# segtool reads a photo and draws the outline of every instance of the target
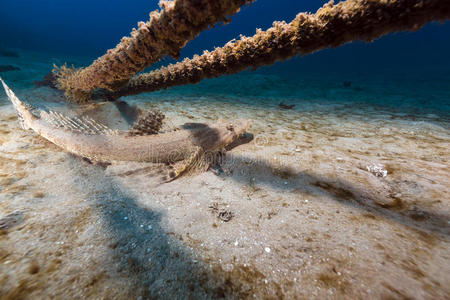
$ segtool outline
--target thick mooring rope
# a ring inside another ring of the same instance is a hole
[[[327,47],[336,47],[355,40],[370,41],[389,33],[406,30],[417,30],[430,21],[444,21],[450,19],[450,0],[348,0],[334,5],[333,1],[325,5],[314,14],[300,13],[291,23],[281,22],[274,22],[273,27],[265,31],[258,30],[253,37],[242,37],[236,41],[230,41],[223,47],[210,52],[206,51],[202,55],[187,59],[152,72],[134,77],[124,86],[119,91],[105,95],[114,98],[164,89],[173,86],[197,83],[206,78],[218,77],[225,74],[233,74],[249,68],[254,68],[272,64],[279,60],[286,59],[301,54],[305,55]]]
[[[131,76],[143,70],[163,57],[169,55],[178,59],[180,50],[185,46],[188,41],[193,39],[202,31],[221,21],[228,22],[228,18],[238,12],[241,6],[253,2],[254,0],[177,0],[173,1],[160,1],[161,11],[155,11],[150,14],[150,20],[146,22],[139,22],[137,30],[133,30],[130,37],[124,37],[118,45],[84,69],[72,69],[64,66],[56,70],[58,77],[57,81],[59,88],[65,90],[67,96],[78,101],[90,99],[90,94],[94,89],[101,88],[112,90],[116,89],[128,81]]]

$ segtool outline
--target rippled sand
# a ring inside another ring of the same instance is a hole
[[[245,74],[183,90],[179,89],[129,98],[128,103],[144,108],[158,106],[174,125],[190,122],[211,122],[220,118],[228,119],[245,118],[253,119],[253,141],[230,150],[220,169],[178,179],[169,183],[160,183],[160,167],[152,164],[123,163],[106,166],[94,165],[65,152],[31,132],[22,130],[5,95],[1,92],[0,123],[0,228],[0,291],[2,298],[152,298],[252,297],[261,298],[446,298],[450,293],[450,133],[448,112],[432,109],[415,111],[410,89],[393,85],[371,100],[377,87],[345,88],[341,84],[305,81],[294,84],[292,93],[275,93],[283,82],[269,76]],[[81,109],[113,127],[127,127],[113,104],[103,104]],[[64,111],[64,105],[54,103],[61,96],[44,88],[36,89],[22,88],[16,83],[18,95],[31,102],[46,98],[49,105]],[[267,84],[266,92],[247,91],[243,94],[228,95],[212,88],[217,83],[229,84],[230,90],[245,79],[259,89]],[[366,168],[380,164],[387,172],[387,177],[377,177]],[[280,101],[297,105],[291,111],[277,107]],[[395,105],[395,99],[406,98],[402,105]],[[436,91],[445,98],[449,91]]]

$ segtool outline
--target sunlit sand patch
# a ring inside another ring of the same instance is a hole
[[[0,118],[0,153],[1,217],[17,211],[26,211],[24,221],[1,235],[0,255],[1,287],[13,297],[38,297],[48,295],[75,297],[105,295],[136,298],[162,289],[167,285],[179,293],[212,289],[220,296],[235,293],[239,296],[276,297],[316,296],[321,297],[407,297],[442,298],[447,292],[450,206],[448,160],[450,156],[448,123],[435,117],[406,114],[368,104],[355,105],[336,100],[320,104],[318,99],[289,99],[285,102],[297,105],[293,110],[281,110],[274,99],[226,97],[193,97],[168,94],[160,99],[156,96],[134,97],[129,102],[144,108],[157,107],[166,113],[168,119],[176,125],[188,122],[211,122],[221,118],[249,118],[255,120],[251,131],[255,139],[230,151],[220,169],[162,184],[158,179],[165,166],[151,164],[117,163],[106,167],[88,163],[61,150],[33,134],[20,129],[10,107],[1,107]],[[109,122],[118,116],[112,105],[106,103],[97,115],[98,106],[80,108],[76,113],[87,113]],[[369,172],[367,166],[381,164],[387,172],[385,178]],[[193,274],[188,286],[179,286],[181,274]],[[224,210],[234,217],[221,219],[218,212]],[[210,210],[217,203],[217,214]],[[411,294],[410,290],[419,290],[419,294]]]

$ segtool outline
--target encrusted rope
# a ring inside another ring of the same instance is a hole
[[[57,82],[59,88],[65,90],[67,96],[77,101],[89,100],[92,90],[99,88],[114,90],[128,81],[131,76],[143,70],[163,57],[167,55],[178,58],[180,50],[185,46],[188,41],[193,39],[202,31],[211,27],[220,21],[229,22],[228,18],[238,12],[241,6],[253,2],[254,0],[177,0],[173,1],[160,1],[161,11],[155,11],[150,14],[150,20],[146,22],[139,22],[137,30],[133,29],[130,37],[124,37],[118,45],[84,69],[72,69],[64,66],[56,70],[58,77]]]
[[[444,21],[450,19],[450,0],[348,0],[334,5],[333,1],[326,4],[314,14],[300,13],[291,23],[281,22],[274,22],[273,26],[266,31],[258,30],[253,37],[241,36],[240,40],[228,42],[224,47],[216,49],[210,52],[204,51],[203,55],[193,57],[149,73],[140,75],[133,78],[119,90],[104,96],[115,98],[163,89],[173,86],[197,83],[206,78],[218,77],[225,74],[233,74],[249,68],[254,68],[275,63],[277,61],[295,56],[299,54],[305,55],[329,47],[336,47],[355,40],[370,41],[389,33],[406,30],[417,30],[430,21]]]

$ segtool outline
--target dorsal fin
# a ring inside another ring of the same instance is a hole
[[[29,105],[22,102],[0,77],[0,81],[2,84],[9,100],[11,101],[16,112],[17,113],[21,128],[26,130],[31,128],[30,124],[32,120],[36,119],[36,117],[32,114],[31,109]]]
[[[58,112],[52,111],[46,112],[41,110],[41,118],[47,122],[51,125],[56,128],[63,128],[72,131],[90,135],[96,135],[100,134],[105,135],[116,135],[120,132],[117,130],[113,130],[104,125],[99,123],[93,119],[87,116],[83,116],[80,118],[75,117],[73,118],[64,115]]]

